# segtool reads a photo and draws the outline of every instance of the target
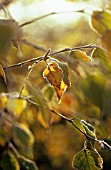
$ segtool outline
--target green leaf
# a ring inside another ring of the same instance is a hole
[[[91,145],[92,143],[91,147],[95,148],[94,147],[95,140],[91,139],[92,138],[96,139],[96,132],[95,134],[96,129],[90,124],[83,120],[81,120],[82,123],[84,128],[87,135],[91,137],[90,139],[89,137],[89,141]]]
[[[25,157],[20,156],[18,159],[19,162],[21,167],[21,170],[39,170],[35,162],[25,158]]]
[[[20,123],[15,123],[13,126],[13,138],[14,142],[19,149],[20,151],[21,149],[22,154],[26,156],[33,157],[32,152],[33,151],[34,137],[32,133],[27,127]]]
[[[84,149],[82,150],[78,153],[76,154],[73,160],[72,165],[74,169],[75,167],[75,170],[101,170],[102,168],[103,161],[101,157],[96,151],[92,151],[87,149]]]
[[[111,13],[108,11],[93,11],[93,13],[91,19],[92,27],[101,34],[102,34],[106,31],[111,29]]]
[[[20,168],[19,164],[17,160],[13,154],[14,153],[12,153],[8,151],[8,152],[5,153],[2,158],[0,164],[3,169],[4,170],[20,170]]]
[[[81,121],[81,119],[75,118],[73,120],[74,125],[80,129],[81,131],[85,132],[84,126],[83,125]]]
[[[85,130],[88,135],[94,138],[96,138],[95,130],[97,129],[93,128],[95,127],[83,120],[81,120],[82,123]]]

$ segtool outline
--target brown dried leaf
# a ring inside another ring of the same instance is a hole
[[[54,88],[56,92],[57,96],[60,101],[61,97],[66,90],[67,86],[64,82],[63,79],[63,74],[62,70],[56,62],[52,62],[50,63],[49,63],[47,67],[44,71],[43,73],[43,77],[47,79],[47,80]]]

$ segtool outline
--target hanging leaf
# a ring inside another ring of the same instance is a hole
[[[101,170],[102,168],[103,161],[101,157],[96,151],[92,151],[87,149],[84,149],[82,150],[78,153],[76,154],[73,160],[72,165],[74,169],[79,170]]]
[[[109,58],[108,53],[106,50],[100,47],[98,47],[94,49],[92,53],[92,58],[95,58],[93,59],[97,58],[101,60],[106,62]]]
[[[3,67],[0,65],[0,76],[2,76],[3,77],[6,84],[7,84],[6,77]]]
[[[24,158],[26,157],[21,156],[18,158],[19,164],[20,162],[21,169],[26,170],[39,170],[35,162],[31,160]]]
[[[85,52],[78,50],[73,50],[75,51],[71,51],[69,58],[70,61],[70,58],[74,60],[72,61],[76,61],[74,62],[79,61],[89,61],[92,59],[88,56],[87,55]]]
[[[78,76],[82,77],[86,77],[86,74],[83,68],[84,64],[89,61],[91,61],[91,58],[88,56],[87,55],[85,52],[78,50],[73,51],[71,52],[68,60],[68,64],[71,68]]]
[[[95,30],[101,34],[102,34],[106,31],[111,29],[111,13],[108,11],[93,11],[93,13],[91,17],[91,22],[92,26]]]
[[[92,52],[92,58],[96,59],[94,60],[98,62],[98,64],[102,64],[102,68],[103,68],[108,71],[111,72],[111,65],[110,58],[108,57],[110,57],[107,50],[103,48],[99,47],[95,48]]]
[[[63,74],[62,70],[56,62],[52,62],[50,63],[49,63],[47,67],[44,71],[43,73],[43,77],[47,79],[47,80],[54,88],[56,92],[58,99],[60,100],[63,94],[66,90],[67,86],[63,80]]]
[[[13,154],[14,153],[9,152],[8,150],[3,156],[0,162],[0,164],[3,169],[4,170],[20,170],[20,166],[17,160]]]
[[[31,158],[33,157],[33,153],[32,150],[33,152],[34,137],[32,133],[27,127],[22,124],[18,123],[15,123],[13,126],[13,138],[14,142],[19,149],[19,151],[20,149],[23,155]]]

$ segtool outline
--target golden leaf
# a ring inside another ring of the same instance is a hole
[[[60,100],[63,94],[66,90],[67,88],[67,86],[63,81],[62,79],[61,84],[59,89],[58,87],[54,86],[58,99]]]
[[[56,92],[58,99],[60,100],[61,97],[65,91],[67,87],[68,86],[64,83],[63,78],[63,74],[62,70],[56,62],[52,62],[50,63],[49,63],[47,67],[44,71],[43,73],[43,77],[46,78],[49,83],[53,86]]]
[[[48,66],[44,71],[43,74],[44,78],[46,78],[50,84],[59,88],[60,88],[61,80],[62,82],[62,77],[63,77],[61,68],[60,68],[56,62],[51,62]]]

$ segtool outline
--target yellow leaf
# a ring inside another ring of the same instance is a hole
[[[61,80],[62,82],[62,77],[63,77],[61,68],[60,68],[56,62],[51,62],[48,66],[44,71],[43,74],[44,78],[46,78],[50,84],[59,88],[60,88]]]
[[[90,61],[92,59],[88,56],[87,55],[85,52],[78,50],[74,50],[76,51],[72,51],[70,54],[70,58],[74,60],[75,61],[82,61],[80,60],[86,61]]]
[[[37,114],[37,118],[40,124],[45,128],[49,128],[49,124],[47,124],[47,123],[44,119],[43,115],[40,110]]]
[[[56,92],[58,98],[60,101],[60,99],[62,95],[65,91],[67,87],[68,86],[64,83],[63,78],[63,74],[62,70],[56,62],[53,62],[49,63],[47,67],[44,71],[43,73],[43,77],[47,79],[47,80],[54,88]]]
[[[61,82],[60,88],[56,87],[57,86],[54,87],[58,98],[60,100],[63,94],[66,90],[67,89],[67,85],[63,82],[63,79]]]

